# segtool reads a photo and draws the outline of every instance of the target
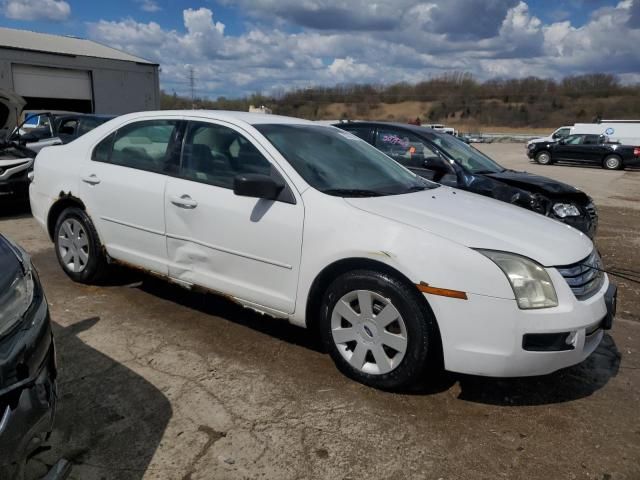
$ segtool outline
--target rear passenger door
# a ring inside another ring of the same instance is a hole
[[[175,119],[156,119],[132,122],[123,126],[94,146],[91,158],[85,162],[81,176],[81,196],[109,255],[114,258],[164,275],[168,274],[165,232],[164,205],[165,173],[177,172],[183,122]]]
[[[167,249],[170,262],[170,276],[177,280],[194,284],[238,298],[245,303],[273,313],[292,313],[294,309],[301,251],[304,214],[303,204],[263,147],[245,131],[229,124],[195,121],[189,123],[185,136],[181,166],[178,177],[168,178],[164,204],[167,227]],[[256,173],[271,176],[287,185],[279,199],[275,201],[234,195],[233,190],[234,178],[239,174]]]

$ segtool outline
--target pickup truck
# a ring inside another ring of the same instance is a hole
[[[573,134],[554,142],[544,141],[527,144],[527,156],[542,165],[550,165],[556,162],[564,162],[601,165],[604,169],[617,170],[633,165],[640,165],[640,146],[623,145],[613,142],[609,142],[607,137],[603,135],[585,134]]]

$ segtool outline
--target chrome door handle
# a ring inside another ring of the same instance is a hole
[[[92,185],[96,185],[100,183],[100,179],[94,174],[90,174],[92,175],[81,177],[82,181],[88,184]]]
[[[188,195],[184,194],[179,197],[177,196],[171,196],[170,199],[171,203],[181,208],[189,209],[193,209],[197,207],[198,203],[194,200]]]

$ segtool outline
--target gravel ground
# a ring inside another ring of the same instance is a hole
[[[406,394],[391,394],[370,389],[343,378],[307,331],[247,311],[218,297],[188,292],[149,277],[123,271],[110,285],[97,287],[74,284],[61,272],[49,241],[27,213],[13,212],[0,217],[0,231],[18,241],[32,254],[51,304],[59,356],[61,402],[51,449],[36,456],[30,464],[29,478],[35,479],[61,456],[73,461],[73,480],[109,479],[410,479],[640,479],[640,319],[638,286],[620,281],[620,308],[616,324],[597,351],[583,364],[543,377],[501,380],[444,373]],[[537,172],[575,184],[592,195],[600,207],[601,225],[598,242],[607,264],[639,271],[640,173],[528,164],[521,145],[498,144],[480,146],[507,167]]]

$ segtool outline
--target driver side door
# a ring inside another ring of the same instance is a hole
[[[301,252],[304,215],[303,203],[270,158],[268,152],[253,138],[233,126],[203,121],[190,121],[186,130],[179,173],[167,179],[164,204],[166,223],[167,250],[169,258],[169,275],[177,281],[201,286],[236,298],[261,310],[287,314],[294,312]],[[277,201],[235,195],[234,180],[236,175],[257,174],[268,175],[286,186]]]

